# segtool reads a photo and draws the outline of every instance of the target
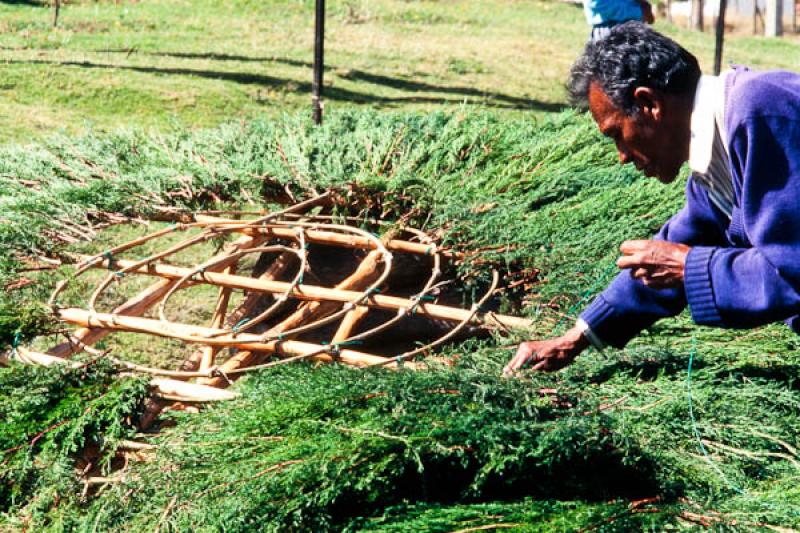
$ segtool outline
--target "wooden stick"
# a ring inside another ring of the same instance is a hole
[[[226,326],[232,327],[250,315],[262,299],[271,296],[262,292],[257,292],[251,291],[246,296],[242,302],[235,310],[231,312],[226,321]],[[274,280],[281,276],[289,267],[296,258],[293,254],[287,252],[279,255],[266,271],[261,274],[257,279],[266,280]],[[179,371],[196,371],[200,366],[200,362],[203,355],[203,349],[195,351],[179,368]]]
[[[240,396],[237,393],[203,385],[187,383],[183,381],[165,378],[154,378],[151,382],[151,386],[156,394],[172,397],[180,397],[182,401],[202,402],[230,400]]]
[[[329,349],[324,346],[292,340],[262,342],[259,335],[240,333],[234,337],[224,336],[212,337],[221,331],[187,324],[166,323],[156,320],[137,317],[121,316],[104,313],[93,314],[83,309],[67,308],[57,310],[57,315],[62,321],[85,327],[99,327],[122,331],[144,333],[196,343],[196,337],[209,337],[201,344],[216,345],[227,345],[246,350],[298,356],[307,356],[311,359],[324,362],[332,362],[335,358],[328,353]],[[386,358],[348,349],[341,349],[337,360],[347,364],[359,367],[387,362]]]
[[[133,316],[140,316],[157,303],[170,291],[176,280],[163,280],[154,284],[114,309],[113,314]],[[48,350],[48,354],[58,357],[69,357],[83,350],[85,346],[91,346],[106,337],[110,332],[109,330],[81,328],[75,331],[68,340]],[[260,243],[260,238],[245,236],[238,239],[231,244],[232,250],[239,250],[252,247]],[[227,267],[224,263],[213,268],[223,268]],[[224,254],[218,254],[217,259]],[[225,256],[231,252],[224,252]]]
[[[325,301],[312,301],[304,304],[288,317],[268,331],[266,335],[277,335],[332,314],[341,308],[341,303]],[[382,255],[380,251],[371,251],[359,265],[355,272],[337,285],[337,289],[363,289],[369,286],[377,276],[377,268]],[[262,355],[254,351],[240,350],[220,367],[224,375],[236,369],[258,364]],[[219,387],[226,386],[226,380],[221,377],[198,380],[200,383]]]
[[[149,383],[155,394],[179,396],[188,401],[199,402],[229,400],[238,397],[238,393],[201,385],[187,383],[173,379],[163,378],[155,378]],[[81,366],[79,362],[33,351],[20,347],[17,351],[17,361],[27,364],[43,366],[50,366],[62,364],[77,368]]]
[[[177,280],[164,279],[151,286],[114,309],[113,313],[122,315],[135,316],[140,316],[164,297]],[[85,346],[90,346],[98,342],[110,334],[112,330],[80,328],[70,335],[69,339],[49,349],[47,353],[55,357],[66,358],[82,351]]]
[[[225,319],[232,289],[225,287],[220,287],[213,316],[211,322],[210,327],[215,329],[222,328],[225,324]],[[218,348],[211,346],[207,346],[203,348],[203,352],[199,368],[200,371],[207,371],[213,364]],[[236,269],[234,264],[224,269],[223,273],[228,274],[236,274]]]
[[[261,280],[246,277],[206,272],[200,281],[219,286],[271,293],[285,293],[292,285],[285,282]],[[289,296],[303,300],[326,300],[347,303],[355,301],[361,296],[361,292],[308,285],[299,285],[290,292]],[[435,304],[425,302],[416,306],[416,314],[438,319],[459,322],[473,314],[468,310]],[[491,327],[496,322],[508,328],[531,328],[532,321],[525,318],[498,314],[477,313],[471,320],[471,324]],[[410,308],[413,304],[410,299],[378,294],[372,294],[362,303],[372,308],[397,310]],[[154,265],[140,267],[129,272],[163,277],[170,279],[178,279],[186,275],[189,269],[168,265]],[[123,267],[133,265],[132,261],[118,260],[117,264]],[[105,261],[95,266],[103,269],[106,265]]]
[[[353,248],[370,250],[375,249],[375,243],[364,237],[321,230],[309,229],[306,233],[307,240],[314,243],[334,245],[347,248]],[[421,255],[431,254],[431,245],[396,239],[387,240],[385,245],[388,250]],[[254,225],[250,227],[243,227],[236,230],[248,235],[262,234],[268,237],[291,238],[296,234],[291,227],[274,227],[262,228]],[[197,222],[240,225],[248,221],[233,220],[205,215],[196,215]],[[440,251],[442,255],[449,257],[463,257],[463,254],[451,251]]]
[[[344,341],[350,337],[353,331],[358,324],[367,314],[370,309],[366,306],[362,306],[360,305],[355,307],[347,313],[343,319],[332,340],[333,344]]]
[[[76,361],[72,361],[51,355],[32,351],[22,347],[18,347],[16,351],[16,356],[13,360],[23,363],[49,367],[58,364],[67,364],[75,369],[82,364]],[[5,354],[0,354],[0,364],[6,367],[12,358]]]

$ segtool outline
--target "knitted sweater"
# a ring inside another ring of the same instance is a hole
[[[633,337],[659,319],[680,313],[688,304],[693,319],[697,324],[727,328],[748,328],[781,320],[800,325],[800,223],[800,75],[783,71],[753,72],[739,67],[726,79],[725,128],[728,133],[727,145],[735,198],[733,211],[730,219],[711,202],[707,192],[691,176],[687,182],[685,207],[663,226],[655,238],[692,246],[686,261],[683,288],[657,290],[648,287],[623,270],[580,316],[596,335],[611,346],[622,347]]]

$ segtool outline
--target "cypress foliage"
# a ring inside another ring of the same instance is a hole
[[[798,358],[796,338],[782,324],[740,333],[698,328],[684,315],[651,328],[624,350],[587,354],[564,372],[503,380],[498,373],[511,354],[494,340],[468,341],[445,349],[457,364],[417,373],[292,365],[249,376],[236,385],[243,397],[195,415],[176,415],[176,426],[155,438],[158,449],[152,462],[137,463],[128,479],[83,502],[70,486],[73,453],[86,441],[111,442],[127,432],[124,422],[142,396],[142,383],[83,373],[67,378],[16,367],[0,373],[0,391],[16,391],[0,409],[24,423],[0,431],[6,449],[25,443],[59,419],[76,420],[74,429],[48,432],[33,449],[30,469],[16,452],[4,472],[3,507],[7,524],[18,525],[23,516],[35,530],[175,530],[303,530],[448,531],[501,523],[527,531],[664,529],[704,520],[722,529],[800,526],[797,492]],[[360,111],[332,115],[320,129],[298,116],[157,137],[134,131],[92,135],[76,141],[56,139],[44,147],[0,149],[4,191],[0,229],[4,279],[14,279],[19,257],[51,249],[59,223],[98,220],[108,211],[146,217],[164,209],[210,208],[215,200],[257,204],[285,185],[299,195],[310,188],[341,187],[369,208],[362,214],[394,219],[411,212],[415,224],[439,233],[446,243],[466,250],[486,249],[459,267],[471,289],[483,284],[487,264],[531,276],[526,292],[506,295],[503,305],[537,319],[530,338],[556,334],[570,323],[572,314],[610,278],[620,241],[650,236],[682,203],[681,184],[665,187],[617,165],[611,145],[600,138],[589,118],[567,112],[547,122],[503,121],[491,115],[387,114]],[[9,343],[24,322],[29,333],[44,327],[9,302],[36,302],[47,280],[5,295],[1,339]],[[687,401],[687,361],[694,356],[691,418]],[[102,415],[86,418],[81,414],[90,404]],[[36,464],[62,466],[36,471]],[[61,412],[62,403],[81,407]]]

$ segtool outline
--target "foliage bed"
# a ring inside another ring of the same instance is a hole
[[[144,392],[142,382],[116,376],[98,362],[76,371],[11,368],[0,371],[0,445],[6,450],[0,468],[0,506],[6,526],[49,530],[299,530],[450,531],[491,526],[528,531],[678,529],[704,523],[723,530],[799,526],[797,433],[800,399],[795,383],[799,363],[795,338],[780,325],[744,332],[697,329],[684,316],[661,323],[622,350],[587,354],[565,372],[503,380],[498,373],[510,355],[506,340],[467,341],[444,350],[456,362],[421,372],[356,371],[340,367],[289,366],[245,378],[237,386],[243,398],[194,415],[175,415],[176,425],[151,439],[158,447],[149,460],[135,463],[125,481],[84,500],[70,476],[74,452],[86,442],[105,443],[107,453],[128,433]],[[434,114],[430,115],[356,112],[333,115],[317,130],[299,116],[155,138],[136,131],[90,135],[79,140],[54,139],[49,145],[0,149],[2,269],[6,283],[18,281],[23,257],[63,251],[65,223],[89,227],[115,212],[127,216],[162,216],[171,210],[208,208],[218,201],[258,204],[288,187],[296,196],[333,185],[369,205],[369,214],[394,219],[406,213],[451,245],[485,251],[461,267],[472,287],[481,288],[489,263],[529,280],[524,292],[506,295],[504,306],[536,318],[535,337],[559,332],[586,297],[608,280],[620,241],[650,235],[681,203],[681,185],[663,187],[617,165],[613,151],[586,117],[565,113],[545,122],[501,120],[492,115]],[[3,293],[3,341],[29,337],[48,325],[36,302],[55,273],[25,287]],[[687,400],[687,362],[692,355],[692,417]]]

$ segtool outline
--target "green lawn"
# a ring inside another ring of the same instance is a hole
[[[62,130],[75,134],[92,127],[104,129],[133,126],[170,129],[176,122],[189,127],[204,127],[261,115],[273,116],[309,107],[313,32],[313,1],[208,1],[144,0],[137,2],[76,2],[63,7],[58,29],[52,28],[52,9],[34,2],[0,3],[0,60],[5,61],[0,86],[0,142],[29,141]],[[327,16],[325,93],[327,110],[353,106],[371,106],[383,109],[423,109],[490,107],[511,115],[542,116],[565,106],[564,82],[571,62],[584,42],[588,30],[579,6],[560,2],[526,1],[449,1],[353,0],[329,2]],[[796,42],[735,36],[727,42],[726,60],[758,67],[800,68],[800,57]],[[709,68],[714,48],[711,34],[699,34],[661,24],[657,27],[681,39]]]

